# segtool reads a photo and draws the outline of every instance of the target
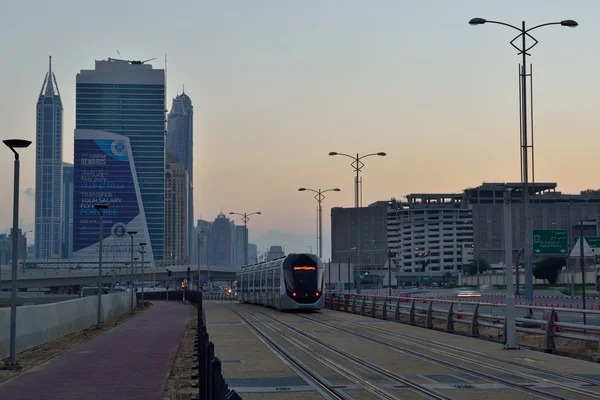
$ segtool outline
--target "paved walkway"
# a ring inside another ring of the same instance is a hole
[[[165,387],[180,340],[183,336],[190,311],[188,306],[173,302],[156,302],[147,312],[103,334],[98,336],[42,365],[30,370],[0,386],[0,399],[38,400],[42,399],[84,399],[88,400],[103,399],[162,399]]]

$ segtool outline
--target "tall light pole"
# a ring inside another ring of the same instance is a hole
[[[144,304],[144,280],[143,282],[144,276],[144,256],[146,252],[145,249],[145,245],[146,247],[147,243],[140,243],[141,250],[140,252],[141,256],[141,260],[142,268],[141,266],[142,272],[142,277],[141,294],[142,308]]]
[[[521,117],[521,157],[522,161],[521,170],[521,177],[523,185],[523,199],[525,219],[525,233],[524,250],[526,293],[527,302],[531,305],[533,298],[532,252],[532,222],[529,210],[529,171],[528,162],[529,148],[533,146],[533,139],[531,145],[528,144],[529,140],[527,132],[527,80],[526,65],[528,52],[539,42],[529,33],[538,28],[551,25],[559,25],[573,28],[578,26],[577,22],[573,20],[566,20],[541,24],[528,29],[526,29],[525,21],[522,21],[521,28],[503,22],[491,21],[481,18],[474,18],[469,21],[469,24],[474,26],[489,23],[503,25],[517,30],[519,33],[510,43],[513,47],[519,51],[518,55],[522,55],[522,64],[520,70],[520,87],[521,91],[520,95]],[[526,39],[528,37],[533,40],[533,44],[527,48]],[[520,38],[521,40],[520,47],[514,43]],[[535,193],[535,186],[532,191]]]
[[[17,139],[9,139],[2,142],[14,153],[14,181],[13,204],[13,217],[12,240],[12,273],[11,304],[10,346],[10,356],[9,367],[14,368],[18,368],[16,358],[16,304],[17,282],[18,254],[18,242],[17,238],[18,226],[19,194],[19,172],[20,164],[19,155],[15,149],[28,147],[32,141]]]
[[[102,294],[102,273],[103,251],[103,211],[109,208],[109,204],[99,204],[94,206],[100,215],[99,226],[99,251],[98,284],[97,316],[97,324],[96,328],[101,330],[102,326],[102,316],[101,312]]]
[[[201,249],[203,245],[203,237],[204,231],[201,231],[198,235],[197,241],[198,253],[197,251],[198,257],[197,261],[198,275],[198,299],[201,286]]]
[[[248,265],[248,237],[247,222],[249,221],[249,217],[253,215],[259,215],[263,214],[261,212],[245,213],[230,212],[229,214],[232,215],[238,215],[242,217],[242,221],[244,222],[245,234],[245,265]]]
[[[318,204],[317,240],[317,253],[322,260],[322,201],[326,198],[323,194],[327,192],[333,191],[337,192],[342,191],[338,188],[328,189],[324,190],[318,189],[317,190],[308,188],[299,188],[298,191],[310,191],[316,193],[314,197]]]
[[[361,255],[361,237],[360,216],[358,208],[361,206],[360,201],[361,197],[359,188],[360,182],[360,173],[365,164],[361,160],[368,157],[375,156],[384,156],[388,155],[384,152],[373,153],[361,156],[357,152],[356,157],[347,154],[336,152],[330,152],[329,155],[334,156],[338,155],[347,157],[352,159],[353,161],[350,165],[352,166],[355,173],[355,206],[357,209],[357,228],[358,232],[357,237],[357,262],[354,268],[358,268],[358,275],[355,271],[355,277],[357,294],[360,294],[360,277]]]
[[[130,314],[133,315],[134,311],[134,278],[133,274],[134,268],[134,235],[137,234],[137,231],[127,231],[131,238],[131,293],[130,310]]]

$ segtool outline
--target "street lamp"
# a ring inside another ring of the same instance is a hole
[[[532,222],[529,213],[529,187],[528,178],[529,174],[528,159],[529,147],[533,147],[533,143],[529,146],[527,131],[527,97],[526,80],[527,76],[526,69],[526,58],[530,50],[539,42],[529,33],[538,28],[551,25],[559,25],[574,28],[578,26],[577,22],[573,20],[566,20],[541,24],[528,29],[526,29],[525,21],[522,21],[521,28],[503,22],[491,21],[481,18],[474,18],[469,21],[469,24],[474,26],[489,23],[503,25],[519,31],[519,35],[512,39],[510,43],[522,56],[522,65],[520,69],[521,109],[521,157],[522,161],[521,170],[521,176],[523,184],[523,199],[525,219],[525,237],[524,250],[526,293],[527,301],[531,305],[533,297],[532,260]],[[526,41],[527,36],[533,40],[533,44],[527,48]],[[518,47],[514,42],[521,37],[521,47]]]
[[[261,212],[245,213],[230,212],[229,214],[232,215],[237,215],[242,216],[242,221],[244,222],[245,234],[245,265],[248,265],[248,237],[247,222],[249,221],[249,217],[253,215],[259,215],[263,214]],[[209,280],[209,287],[210,285],[210,278]]]
[[[17,281],[18,255],[18,242],[17,237],[18,227],[19,193],[19,172],[20,164],[19,155],[15,149],[28,147],[32,141],[17,139],[9,139],[2,142],[14,153],[14,181],[13,204],[12,253],[12,277],[11,300],[11,315],[10,338],[10,356],[9,367],[18,369],[16,358],[16,303]]]
[[[334,156],[338,155],[348,157],[354,161],[351,164],[356,174],[355,181],[355,207],[357,208],[360,206],[359,201],[359,176],[360,172],[364,166],[364,164],[361,160],[368,157],[373,156],[386,156],[386,153],[384,152],[373,153],[362,156],[359,156],[358,152],[355,157],[347,154],[336,152],[330,152],[329,155]]]
[[[307,188],[299,188],[298,191],[310,191],[316,193],[314,197],[318,203],[318,210],[317,233],[317,253],[322,260],[322,202],[325,198],[324,193],[331,191],[340,192],[338,191],[342,191],[338,188],[329,189],[325,190],[317,189],[318,190]]]
[[[134,311],[134,271],[134,235],[138,233],[135,231],[127,231],[127,234],[129,234],[131,238],[131,295],[130,310],[130,314],[133,315]]]
[[[140,243],[141,250],[140,252],[141,256],[142,270],[142,279],[145,279],[144,278],[144,256],[146,252],[144,246],[148,245],[146,244],[148,243]],[[141,294],[142,308],[144,305],[144,281],[142,280],[141,290]]]
[[[97,324],[96,328],[101,330],[102,326],[101,308],[102,290],[102,282],[103,242],[103,211],[109,208],[109,204],[98,204],[94,206],[100,215],[99,226],[99,254],[98,289],[97,312]]]

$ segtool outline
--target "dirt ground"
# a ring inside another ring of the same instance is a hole
[[[31,369],[67,351],[80,345],[90,339],[96,336],[108,331],[132,318],[134,318],[147,310],[151,307],[151,303],[146,302],[146,307],[138,307],[134,316],[131,316],[127,313],[117,318],[103,322],[103,328],[99,330],[92,326],[79,332],[73,333],[45,344],[18,354],[17,355],[17,361],[22,368],[20,371],[8,370],[1,369],[8,363],[8,359],[0,361],[0,384],[1,384],[17,376],[24,371]]]
[[[564,338],[555,338],[555,343],[556,349],[551,353],[572,358],[596,362],[598,356],[599,344],[596,342],[587,342]],[[545,351],[544,346],[544,337],[541,335],[517,332],[517,342],[520,346],[530,348],[534,350]],[[481,338],[485,338],[496,341],[503,341],[503,330],[498,328],[479,327],[479,333]],[[470,334],[470,325],[463,323],[454,322],[454,327],[455,333],[467,336]],[[435,330],[444,331],[446,327],[444,321],[434,320],[433,325]],[[415,319],[416,325],[425,326],[425,318],[417,316]],[[408,323],[407,319],[401,322]]]
[[[181,341],[171,370],[163,396],[163,400],[188,400],[195,396],[199,396],[199,391],[198,387],[192,388],[192,383],[198,383],[198,379],[191,380],[192,375],[197,373],[198,369],[193,369],[197,364],[196,351],[194,347],[196,331],[198,326],[197,311],[196,307],[191,307],[190,314],[184,336]]]

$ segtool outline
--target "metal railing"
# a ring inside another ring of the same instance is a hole
[[[229,389],[227,384],[222,374],[221,363],[220,359],[214,356],[214,345],[210,340],[209,335],[206,330],[205,319],[202,304],[204,294],[200,292],[187,291],[186,298],[197,307],[197,311],[198,325],[195,340],[195,347],[197,358],[197,366],[198,372],[192,375],[191,379],[198,380],[199,396],[191,399],[208,400],[241,400],[242,398],[233,389]],[[209,295],[215,295],[220,293],[212,293]]]
[[[480,337],[480,327],[494,328],[500,330],[504,341],[506,337],[504,318],[500,309],[505,308],[505,304],[447,300],[424,297],[399,296],[394,297],[371,295],[344,294],[339,296],[327,292],[325,299],[325,308],[415,325],[424,325],[425,328],[434,329],[434,321],[441,321],[445,332],[456,333],[455,324],[467,324],[469,337]],[[542,349],[549,352],[556,350],[555,337],[597,343],[596,361],[600,362],[598,355],[600,351],[600,325],[584,324],[558,321],[558,313],[573,315],[600,316],[600,311],[536,306],[516,305],[523,315],[515,318],[517,324],[516,331],[543,337]]]

